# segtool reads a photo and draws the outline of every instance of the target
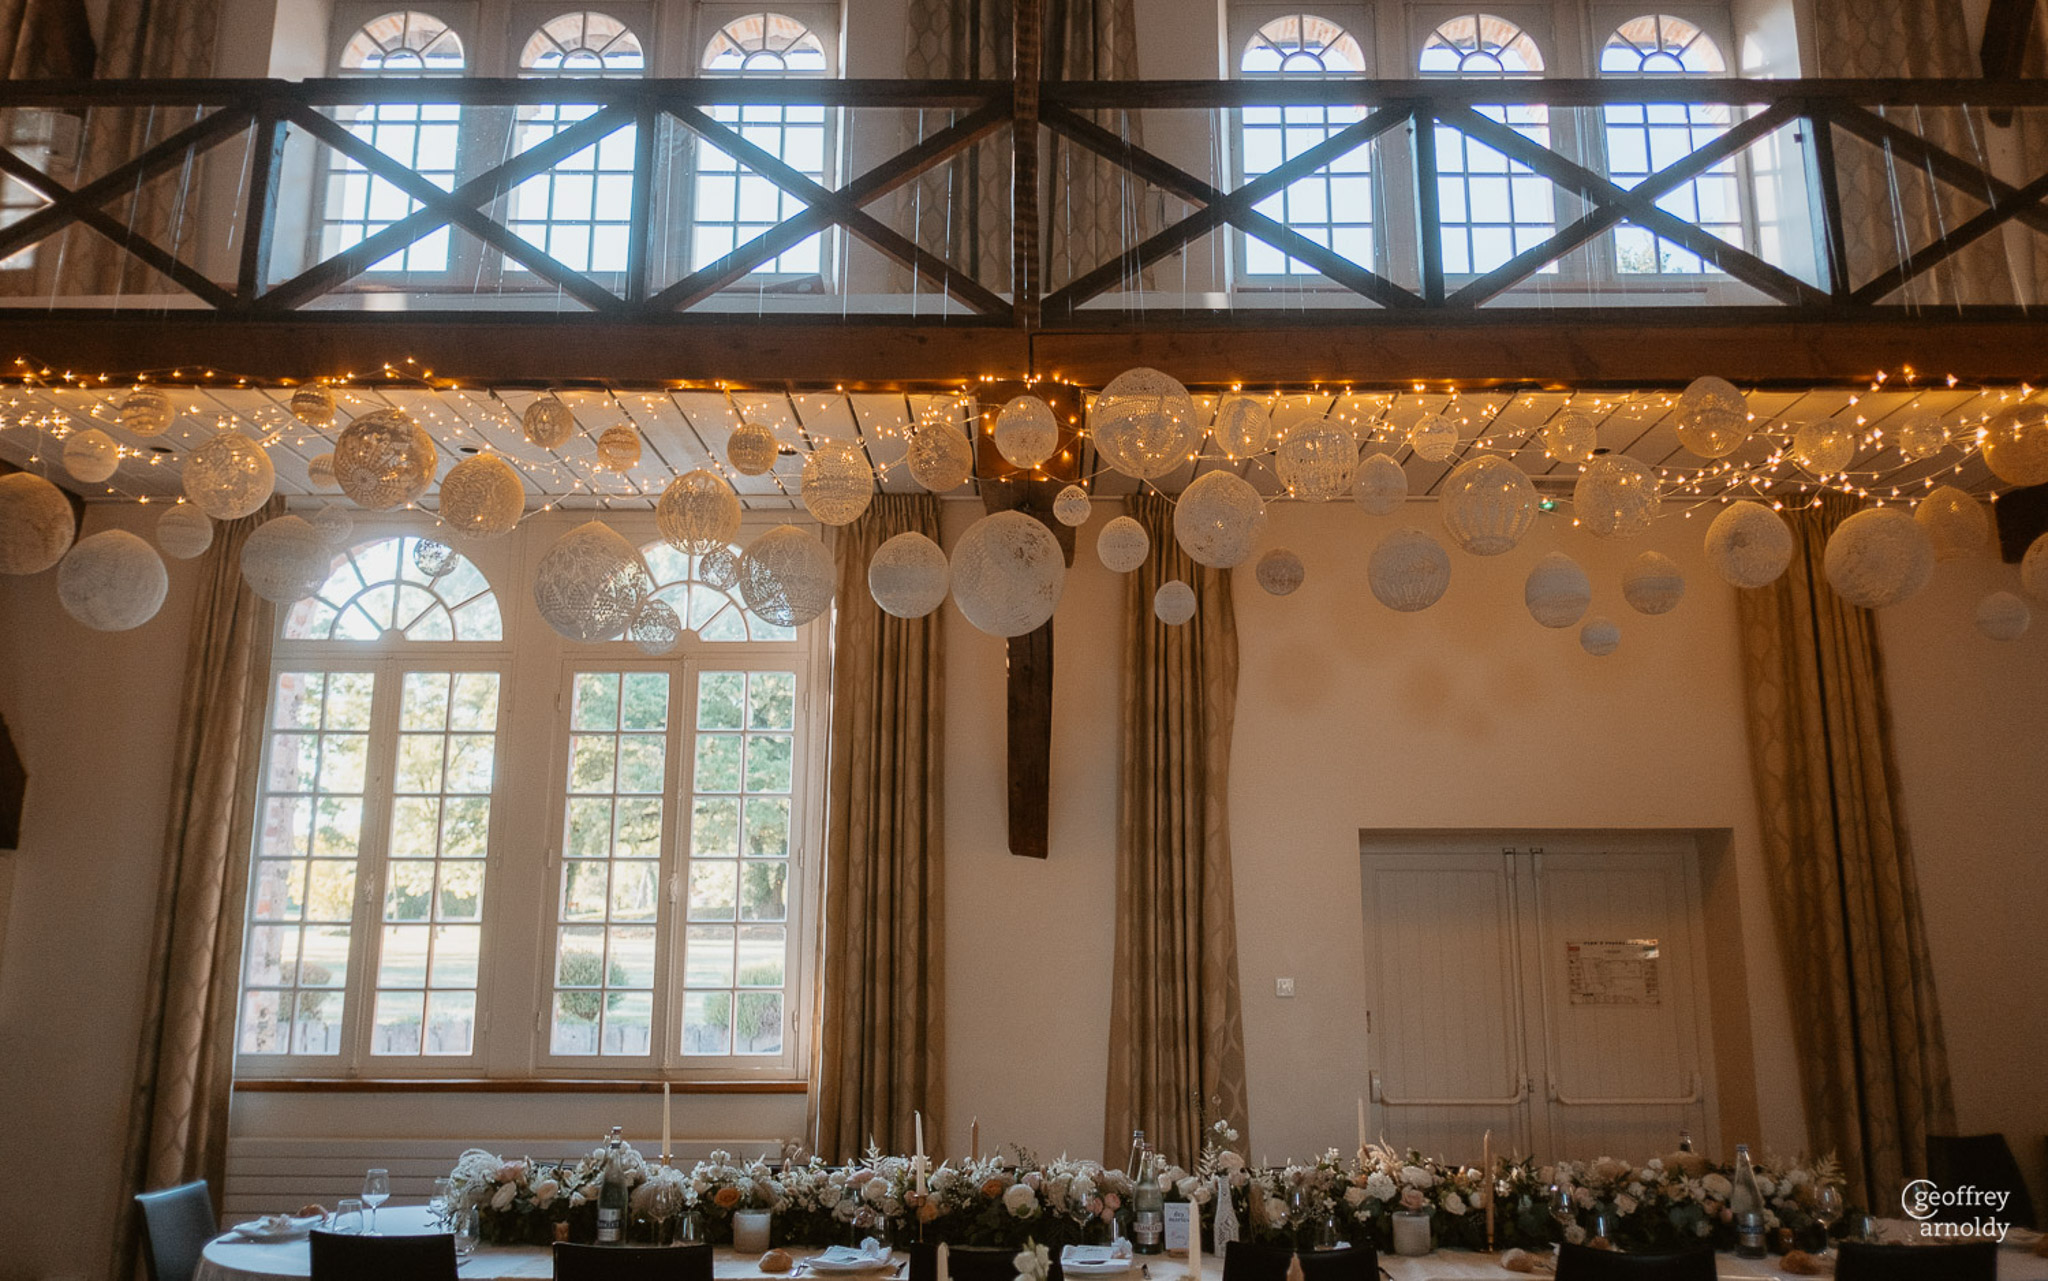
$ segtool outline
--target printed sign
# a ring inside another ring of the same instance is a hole
[[[1570,1005],[1653,1006],[1661,1004],[1659,972],[1659,942],[1655,938],[1620,941],[1582,941],[1566,943],[1568,984]]]

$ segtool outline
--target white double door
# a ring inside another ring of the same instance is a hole
[[[1396,1147],[1476,1164],[1488,1129],[1497,1154],[1585,1160],[1608,1154],[1638,1162],[1673,1149],[1681,1128],[1705,1142],[1715,1125],[1697,894],[1696,853],[1690,834],[1632,839],[1624,847],[1544,852],[1541,843],[1478,850],[1381,844],[1362,854],[1369,1009],[1367,1032],[1372,1135]]]

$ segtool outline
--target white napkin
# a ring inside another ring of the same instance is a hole
[[[841,1266],[865,1263],[876,1263],[887,1261],[890,1251],[873,1237],[863,1239],[860,1247],[838,1246],[829,1247],[817,1257],[829,1265]]]
[[[1129,1260],[1132,1256],[1131,1243],[1123,1238],[1110,1245],[1086,1245],[1070,1244],[1064,1247],[1061,1256],[1063,1265],[1074,1264],[1083,1266],[1100,1265],[1119,1260]]]

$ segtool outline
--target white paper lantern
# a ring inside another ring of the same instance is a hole
[[[1581,629],[1579,638],[1581,647],[1588,654],[1597,657],[1607,657],[1618,649],[1620,642],[1620,630],[1615,623],[1604,617],[1597,617],[1587,621]]]
[[[1937,414],[1923,409],[1907,415],[1896,430],[1896,444],[1901,457],[1907,461],[1922,461],[1940,452],[1949,443],[1950,431]]]
[[[954,423],[937,416],[926,419],[913,428],[906,443],[906,459],[911,476],[923,488],[932,493],[947,493],[965,483],[973,472],[975,458],[973,448],[964,432]]]
[[[1571,463],[1584,463],[1592,459],[1598,446],[1598,428],[1590,416],[1575,410],[1562,410],[1546,424],[1543,430],[1545,453],[1553,460]]]
[[[1092,515],[1092,502],[1087,491],[1077,484],[1070,484],[1062,489],[1054,499],[1053,512],[1056,520],[1064,526],[1076,528],[1085,525]]]
[[[150,438],[163,434],[175,421],[175,411],[169,395],[162,388],[146,385],[135,388],[120,403],[119,414],[122,427],[138,437]]]
[[[1413,527],[1392,530],[1376,545],[1368,561],[1368,582],[1373,595],[1385,606],[1401,612],[1414,612],[1433,606],[1447,590],[1451,569],[1448,553],[1432,535]]]
[[[326,504],[309,520],[331,549],[347,545],[354,532],[354,522],[347,509],[340,504],[331,502]]]
[[[1412,426],[1409,433],[1409,443],[1419,457],[1432,462],[1445,462],[1452,456],[1460,442],[1457,426],[1446,416],[1434,413],[1426,413]]]
[[[257,442],[239,431],[229,430],[216,433],[185,458],[182,468],[182,483],[187,498],[209,517],[218,520],[237,519],[254,513],[271,497],[275,486],[275,471],[270,457]]]
[[[1271,447],[1273,431],[1270,409],[1262,399],[1242,395],[1224,397],[1217,407],[1211,435],[1216,444],[1229,459],[1237,460],[1263,453]]]
[[[313,456],[308,462],[308,483],[314,490],[338,492],[339,486],[334,475],[334,454],[330,451]]]
[[[1388,453],[1376,452],[1358,466],[1353,492],[1355,501],[1370,515],[1385,516],[1397,511],[1405,503],[1408,493],[1408,481],[1404,470]]]
[[[1192,618],[1197,608],[1197,598],[1191,586],[1183,581],[1176,579],[1164,583],[1155,593],[1153,608],[1156,619],[1169,626],[1181,626]]]
[[[972,625],[983,632],[1002,637],[1020,636],[1034,631],[1052,617],[1063,590],[1066,567],[1064,555],[1054,535],[1040,521],[1015,510],[993,513],[975,522],[962,536],[951,559],[953,601]]]
[[[1596,458],[1584,468],[1574,488],[1574,510],[1581,524],[1590,532],[1599,537],[1626,537],[1638,535],[1650,529],[1658,512],[1658,491],[1656,477],[1646,465],[1623,454]]]
[[[596,447],[599,464],[606,469],[618,473],[628,472],[639,463],[643,452],[641,436],[632,426],[622,423],[613,425],[600,434]]]
[[[1097,538],[1096,547],[1098,557],[1105,568],[1115,573],[1128,573],[1140,567],[1148,557],[1150,548],[1149,536],[1140,522],[1127,515],[1120,515],[1107,523]]]
[[[701,556],[726,546],[738,535],[743,515],[740,501],[730,485],[715,472],[699,468],[677,477],[666,487],[656,507],[656,524],[666,543],[687,555]]]
[[[909,619],[922,618],[941,606],[950,588],[950,565],[940,545],[922,533],[907,531],[891,537],[878,547],[868,567],[868,583],[871,595],[879,607],[892,616]]]
[[[1266,523],[1265,503],[1255,488],[1236,474],[1228,471],[1211,471],[1199,477],[1185,489],[1174,509],[1175,540],[1197,563],[1227,569],[1249,559]]]
[[[729,464],[738,474],[750,476],[765,474],[774,466],[781,447],[771,427],[760,422],[742,421],[727,439],[726,457]]]
[[[718,547],[701,554],[698,560],[697,571],[699,578],[708,585],[720,591],[731,591],[739,585],[741,564],[740,556],[727,547]]]
[[[1255,568],[1255,579],[1262,589],[1274,596],[1290,595],[1302,586],[1305,580],[1305,565],[1297,554],[1287,548],[1272,548],[1262,555]]]
[[[1532,481],[1521,468],[1499,456],[1484,455],[1461,462],[1447,477],[1440,492],[1442,521],[1453,542],[1466,552],[1481,556],[1501,555],[1517,546],[1535,520],[1539,500]]]
[[[66,438],[62,453],[62,464],[69,475],[81,482],[95,484],[106,480],[114,474],[120,465],[120,448],[113,438],[98,428],[89,428],[72,434]]]
[[[1831,585],[1848,603],[1862,608],[1875,609],[1897,604],[1918,593],[1931,580],[1934,564],[1934,549],[1925,531],[1900,507],[1887,507],[1862,510],[1844,520],[1827,541],[1823,559],[1824,572]]]
[[[2018,596],[2006,591],[1996,591],[1986,595],[1978,604],[1975,617],[1978,630],[1987,638],[1998,641],[2015,641],[2026,633],[2031,623],[2031,610],[2028,604]]]
[[[1352,433],[1323,418],[1306,418],[1290,426],[1277,448],[1274,461],[1277,475],[1291,496],[1302,500],[1320,502],[1341,497],[1352,485],[1358,461],[1358,446]]]
[[[440,578],[453,570],[461,557],[448,545],[436,539],[422,538],[415,541],[412,556],[415,568],[430,580]]]
[[[522,416],[522,429],[528,441],[544,449],[557,450],[567,443],[576,430],[576,420],[569,406],[552,395],[541,395],[530,402]]]
[[[1182,383],[1156,370],[1142,367],[1128,370],[1109,381],[1089,410],[1089,427],[1097,452],[1117,471],[1140,480],[1157,479],[1187,463],[1200,441],[1201,431],[1194,403]]]
[[[334,553],[328,542],[311,523],[296,515],[283,515],[260,524],[243,543],[240,559],[241,572],[252,591],[266,600],[286,605],[316,593],[333,570]]]
[[[627,637],[644,653],[650,656],[659,656],[673,650],[679,641],[684,629],[676,611],[667,601],[651,598],[645,602],[628,628]]]
[[[494,538],[511,532],[523,517],[526,498],[525,487],[517,471],[501,457],[493,454],[479,454],[460,461],[439,484],[439,515],[455,534],[472,539]]]
[[[594,519],[562,535],[537,565],[533,586],[534,599],[541,616],[558,634],[573,641],[606,641],[620,638],[654,590],[651,576],[636,547],[608,526]]]
[[[830,604],[836,585],[836,571],[832,555],[814,531],[783,524],[754,540],[740,560],[740,590],[749,610],[771,624],[787,627],[801,626],[820,616]]]
[[[214,537],[213,522],[195,506],[189,503],[170,505],[158,519],[156,532],[158,545],[165,554],[182,560],[191,559],[203,554],[211,545]]]
[[[409,413],[387,408],[356,418],[337,438],[334,454],[335,477],[343,492],[357,505],[370,510],[390,510],[416,501],[433,482],[439,454],[433,440]]]
[[[1059,431],[1057,419],[1051,407],[1038,397],[1026,394],[1015,397],[1003,406],[997,416],[993,431],[995,446],[1004,459],[1014,467],[1027,470],[1037,467],[1052,455],[1057,447]]]
[[[1541,558],[1531,570],[1525,582],[1525,605],[1532,617],[1546,628],[1561,629],[1578,623],[1590,606],[1592,597],[1591,582],[1585,571],[1566,554],[1553,551]]]
[[[1914,517],[1930,538],[1937,560],[1946,561],[1982,556],[1989,552],[1993,537],[1992,517],[1982,503],[1964,491],[1948,485],[1941,485],[1926,493],[1915,507]]]
[[[2036,537],[2029,546],[2022,559],[2020,567],[2020,580],[2022,591],[2035,599],[2048,604],[2048,532]]]
[[[1732,453],[1748,440],[1751,430],[1746,401],[1738,389],[1724,379],[1705,375],[1693,381],[1680,396],[1673,415],[1677,437],[1683,446],[1700,458],[1717,459]]]
[[[1854,459],[1858,446],[1857,434],[1831,418],[1791,425],[1792,444],[1791,449],[1793,459],[1814,476],[1834,475],[1846,471]]]
[[[1679,605],[1686,590],[1683,574],[1676,562],[1658,551],[1645,551],[1636,557],[1625,571],[1622,581],[1623,595],[1628,604],[1639,613],[1652,616],[1667,614]]]
[[[294,389],[289,401],[290,412],[302,423],[317,428],[329,428],[336,419],[336,402],[332,389],[321,383],[305,383]]]
[[[168,575],[162,558],[143,539],[125,530],[114,529],[96,533],[78,541],[63,558],[58,570],[58,596],[63,608],[77,621],[97,631],[124,631],[143,625],[157,614],[168,592]]]
[[[842,441],[826,441],[818,444],[806,459],[802,471],[801,498],[809,512],[824,525],[843,526],[858,518],[869,507],[874,491],[874,473],[865,455],[858,445]]]
[[[1727,506],[1713,521],[1704,540],[1708,560],[1727,582],[1738,588],[1753,589],[1769,585],[1785,572],[1795,551],[1795,539],[1782,515],[1754,501],[1740,501]]]
[[[1995,476],[2011,485],[2024,487],[2048,483],[2048,407],[2038,403],[2027,403],[2006,409],[1993,416],[1984,426],[1979,448],[1984,461]]]
[[[72,543],[76,528],[68,499],[58,487],[34,473],[18,472],[0,476],[0,573],[15,575],[36,574],[58,563]]]

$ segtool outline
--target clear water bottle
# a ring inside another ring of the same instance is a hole
[[[1135,1187],[1131,1239],[1134,1253],[1140,1255],[1157,1255],[1163,1253],[1164,1199],[1159,1180],[1159,1168],[1157,1155],[1148,1148],[1140,1156],[1140,1173]]]
[[[1730,1200],[1737,1236],[1735,1253],[1739,1258],[1763,1259],[1767,1254],[1765,1230],[1765,1207],[1748,1146],[1743,1143],[1736,1148],[1734,1179]]]
[[[1689,1154],[1694,1151],[1692,1139],[1689,1130],[1682,1128],[1679,1135],[1678,1152]]]
[[[623,1161],[624,1146],[622,1128],[614,1125],[609,1134],[598,1202],[596,1240],[598,1244],[624,1244],[629,1195]]]

